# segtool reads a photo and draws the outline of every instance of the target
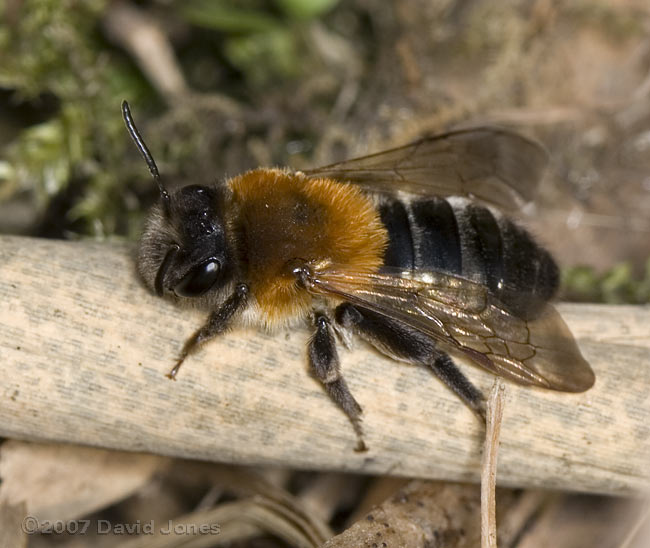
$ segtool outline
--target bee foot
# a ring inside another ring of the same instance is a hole
[[[358,438],[357,444],[354,450],[357,453],[363,453],[368,451],[368,447],[367,446],[362,438]]]

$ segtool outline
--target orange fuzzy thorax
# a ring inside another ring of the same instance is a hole
[[[301,174],[274,169],[256,169],[229,180],[239,220],[236,229],[244,251],[242,259],[247,268],[247,282],[267,325],[274,325],[285,322],[296,316],[303,316],[311,310],[312,296],[305,290],[297,287],[295,277],[288,266],[292,259],[300,259],[312,265],[334,264],[343,269],[362,273],[376,271],[381,265],[388,239],[386,230],[371,199],[355,186],[326,179],[310,179]]]

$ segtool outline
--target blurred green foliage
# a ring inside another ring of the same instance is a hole
[[[25,0],[20,2],[6,2],[0,8],[0,87],[11,91],[13,104],[31,103],[37,105],[44,96],[53,97],[58,107],[52,115],[36,124],[20,127],[15,131],[0,131],[11,136],[3,145],[0,163],[0,200],[7,200],[20,193],[31,193],[38,215],[42,215],[55,198],[74,185],[80,189],[65,214],[75,234],[99,237],[123,235],[134,239],[139,231],[141,205],[128,184],[143,168],[138,159],[125,132],[119,110],[121,101],[127,97],[136,113],[143,113],[147,104],[162,110],[159,98],[126,52],[108,43],[102,29],[102,18],[112,4],[106,0]],[[165,9],[180,24],[207,29],[215,38],[207,41],[200,33],[185,33],[185,47],[193,52],[187,56],[179,55],[182,71],[190,75],[195,72],[190,63],[197,59],[210,59],[212,68],[225,60],[246,92],[276,81],[298,76],[307,65],[308,49],[305,45],[303,30],[306,22],[323,14],[336,4],[338,0],[230,1],[189,0],[176,2],[167,7],[140,5],[140,9]],[[233,89],[219,89],[222,94]]]
[[[599,273],[591,267],[583,266],[568,268],[563,273],[563,298],[571,301],[584,302],[594,302],[614,304],[639,304],[650,303],[650,259],[648,259],[645,266],[644,276],[636,276],[630,263],[621,263],[603,273]]]
[[[271,2],[260,0],[187,0],[176,5],[180,15],[194,25],[224,33],[224,43],[223,54],[230,63],[245,75],[250,85],[260,87],[277,78],[290,78],[298,76],[308,59],[306,54],[307,44],[302,33],[304,23],[325,13],[337,4],[339,0],[278,0]]]
[[[15,90],[13,100],[37,102],[43,94],[53,95],[60,106],[52,117],[40,123],[24,128],[4,149],[1,167],[0,196],[6,198],[17,192],[32,192],[38,212],[43,211],[54,197],[60,194],[74,181],[82,181],[85,191],[69,213],[70,221],[78,220],[77,226],[82,233],[100,236],[114,234],[124,204],[117,197],[122,191],[123,173],[108,168],[118,164],[127,145],[118,113],[121,97],[139,97],[145,87],[140,77],[124,59],[108,52],[97,33],[98,23],[107,3],[103,0],[76,1],[70,0],[26,0],[19,4],[16,13],[5,13],[0,31],[0,87]]]

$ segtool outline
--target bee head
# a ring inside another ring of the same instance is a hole
[[[154,179],[158,184],[160,192],[160,203],[154,207],[145,225],[138,252],[138,268],[146,284],[161,297],[168,291],[180,297],[198,297],[221,289],[233,280],[232,268],[233,260],[229,245],[224,212],[227,198],[225,189],[196,185],[185,186],[171,193],[163,186],[155,163],[134,123],[126,100],[121,106],[128,131],[145,160]]]

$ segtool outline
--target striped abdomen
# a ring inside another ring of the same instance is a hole
[[[463,276],[486,286],[513,312],[524,318],[533,317],[542,304],[553,297],[559,285],[559,271],[553,259],[547,251],[538,245],[526,231],[499,214],[495,214],[489,209],[462,199],[427,198],[414,200],[408,203],[395,199],[384,199],[379,207],[381,218],[389,234],[389,245],[385,253],[385,266],[408,270],[435,270]]]

